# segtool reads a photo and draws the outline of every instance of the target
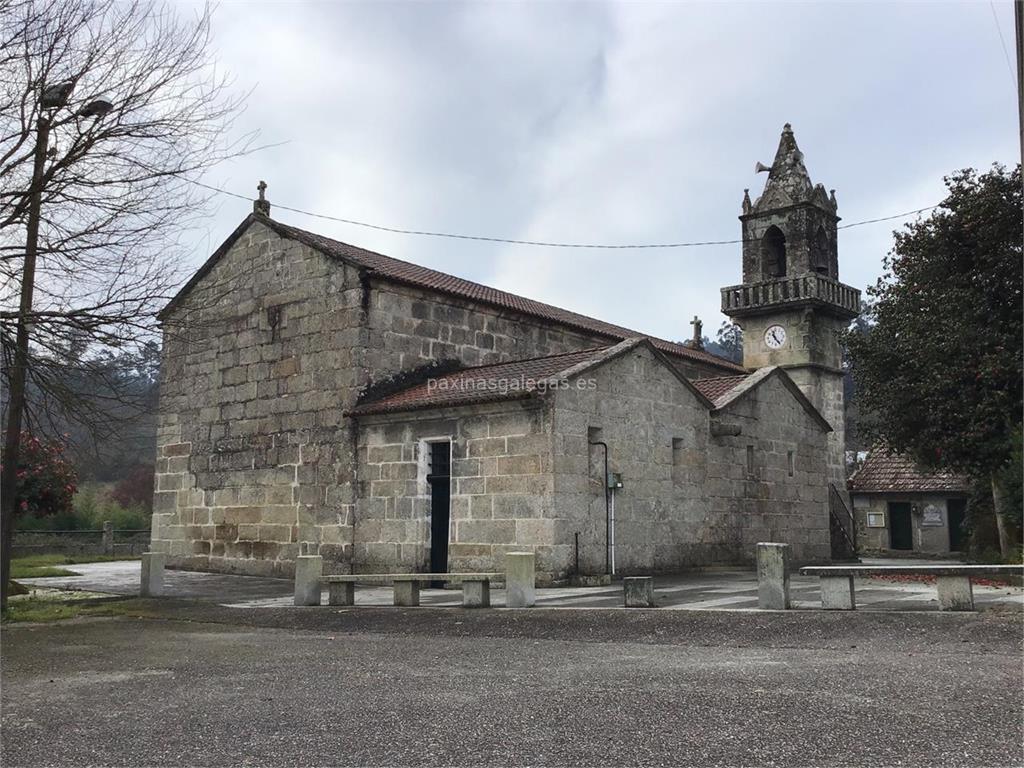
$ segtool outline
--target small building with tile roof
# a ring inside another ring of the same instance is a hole
[[[603,573],[647,573],[752,561],[757,541],[789,542],[797,562],[825,562],[833,552],[831,447],[837,424],[832,400],[784,359],[743,367],[692,345],[679,344],[347,244],[274,220],[262,193],[253,210],[160,313],[164,336],[152,546],[181,568],[288,576],[299,553],[319,553],[331,572],[501,571],[506,551],[534,550],[542,582]],[[791,274],[779,300],[806,318],[852,300],[828,274]],[[736,299],[729,288],[730,312],[754,295],[759,311],[771,307],[772,295],[756,286]],[[795,183],[786,158],[772,171]],[[779,210],[801,210],[791,199]]]
[[[960,552],[966,547],[967,538],[963,528],[966,516],[966,502],[971,490],[971,482],[967,476],[944,471],[929,471],[920,468],[907,456],[889,451],[884,447],[876,447],[869,452],[862,465],[850,478],[849,485],[861,548],[867,550],[937,553]]]

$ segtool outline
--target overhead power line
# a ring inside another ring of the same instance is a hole
[[[1011,77],[1012,84],[1016,87],[1017,83],[1017,76],[1012,65],[1010,57],[999,19],[994,0],[990,0],[989,4],[1003,52],[1007,67]],[[1021,0],[1014,0],[1018,2]]]
[[[633,249],[684,248],[704,246],[738,244],[742,243],[743,239],[713,240],[682,242],[627,244],[578,243],[566,242],[538,241],[434,231],[407,229],[381,225],[311,212],[273,202],[272,207],[306,216],[390,233],[452,239],[555,248],[624,250]],[[845,229],[875,223],[904,218],[936,208],[941,204],[937,204],[902,213],[840,225],[836,229]],[[251,202],[252,198],[197,181],[191,181],[196,185],[215,192]]]

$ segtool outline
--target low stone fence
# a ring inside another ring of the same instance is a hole
[[[141,555],[146,549],[150,540],[150,529],[114,529],[111,523],[105,523],[102,530],[16,531],[12,544],[12,557],[45,554],[80,555],[101,555],[135,557]]]

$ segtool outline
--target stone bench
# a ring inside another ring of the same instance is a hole
[[[394,605],[418,606],[420,585],[434,581],[459,582],[463,586],[463,607],[488,607],[490,602],[489,588],[491,580],[505,580],[505,607],[515,609],[535,606],[535,555],[531,552],[510,552],[505,555],[506,573],[415,573],[323,575],[323,557],[316,555],[300,555],[295,559],[294,606],[316,606],[321,604],[322,586],[327,584],[330,605],[354,605],[354,584],[359,583],[391,583],[394,587]]]
[[[354,606],[354,589],[356,583],[392,584],[394,591],[394,606],[416,606],[420,605],[419,592],[423,585],[437,580],[452,583],[462,583],[463,607],[468,608],[490,607],[490,581],[504,579],[503,573],[415,573],[413,574],[369,574],[335,575],[321,577],[319,582],[328,586],[328,604],[334,605]]]
[[[800,568],[801,575],[818,576],[820,580],[822,608],[833,610],[855,610],[854,577],[906,575],[927,575],[936,577],[939,605],[940,610],[959,611],[972,611],[974,606],[971,577],[998,576],[1024,576],[1024,565],[901,565],[897,566],[811,566]]]

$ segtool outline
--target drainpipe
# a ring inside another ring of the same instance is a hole
[[[609,529],[610,531],[610,545],[609,547],[611,556],[610,569],[611,576],[614,576],[616,571],[615,566],[615,493],[613,489],[607,491],[610,495]],[[608,483],[607,480],[607,471],[606,474],[606,487]]]
[[[589,444],[603,448],[604,454],[604,468],[603,483],[605,496],[606,510],[606,574],[611,576],[613,572],[612,548],[613,546],[613,510],[610,498],[610,491],[608,487],[608,447],[606,443],[602,441],[594,441]]]

